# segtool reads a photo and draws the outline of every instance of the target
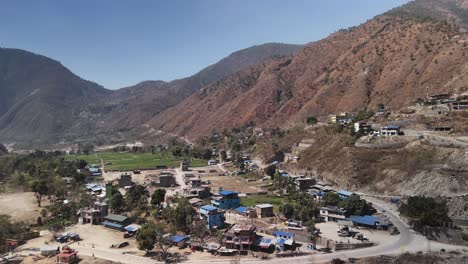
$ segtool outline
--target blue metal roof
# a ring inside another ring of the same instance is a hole
[[[188,236],[178,235],[174,235],[170,237],[170,240],[175,243],[178,243],[185,240],[189,239],[189,237]]]
[[[220,195],[227,196],[225,195],[236,194],[238,193],[233,191],[228,190],[224,190],[220,192]]]
[[[246,207],[239,207],[235,209],[237,212],[241,213],[245,213],[246,212],[248,208]]]
[[[214,211],[218,209],[217,207],[209,205],[205,205],[201,207],[201,209],[209,211]]]
[[[391,130],[399,130],[400,128],[400,126],[391,125],[389,126],[384,126],[384,129]]]
[[[273,235],[276,236],[283,236],[290,237],[294,237],[295,235],[294,233],[286,232],[276,230],[276,231],[273,232]]]
[[[337,192],[338,195],[349,196],[353,195],[354,193],[349,191],[341,190]]]
[[[113,223],[108,221],[104,221],[102,224],[106,226],[112,227],[120,229],[124,226],[116,223]]]
[[[375,216],[368,215],[362,216],[357,216],[353,215],[346,219],[357,224],[365,225],[370,226],[376,226],[376,224],[379,224],[381,226],[388,226],[388,223],[384,222],[381,222],[380,219]]]
[[[276,243],[281,245],[285,245],[284,244],[286,240],[284,238],[280,238],[276,240]]]

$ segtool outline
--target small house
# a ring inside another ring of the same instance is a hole
[[[449,104],[449,106],[452,111],[467,110],[468,110],[468,101],[456,101],[458,102],[453,102]]]
[[[180,161],[180,167],[183,172],[186,171],[190,171],[189,166],[189,162],[188,162],[184,160],[182,161]]]
[[[225,218],[225,212],[218,209],[217,207],[209,205],[205,205],[200,208],[200,219],[205,220],[207,224],[207,228],[210,229],[214,228],[216,229],[221,228],[224,226]]]
[[[240,206],[240,199],[237,192],[232,191],[228,190],[224,190],[219,192],[219,196],[214,197],[211,201],[212,205],[220,208],[221,209],[234,209]]]
[[[180,249],[182,249],[186,247],[187,245],[188,240],[189,242],[190,237],[182,235],[173,235],[168,237],[169,241],[175,245]]]
[[[295,234],[293,233],[276,230],[276,231],[273,232],[274,237],[275,235],[276,243],[276,248],[281,251],[286,250],[284,249],[289,249],[294,246],[295,242]]]
[[[212,159],[208,161],[208,165],[210,166],[217,165],[218,161],[213,159]]]
[[[380,130],[380,135],[383,136],[397,136],[401,134],[401,131],[400,126],[384,126],[384,128]]]
[[[70,264],[77,263],[79,262],[79,258],[77,254],[79,252],[68,247],[67,247],[63,249],[63,251],[56,256],[56,263],[65,264]]]
[[[372,126],[366,123],[361,122],[357,122],[355,123],[354,124],[354,132],[357,133],[362,133],[367,134],[372,132],[373,131]]]
[[[243,216],[245,217],[252,218],[256,218],[257,216],[257,212],[251,208],[241,206],[235,209],[235,210],[238,214]]]
[[[123,215],[109,214],[103,219],[105,220],[102,224],[106,227],[113,229],[120,230],[118,231],[123,231],[125,226],[129,225],[131,221],[131,219],[126,216]]]
[[[340,199],[344,200],[348,198],[353,195],[354,195],[354,193],[349,191],[343,190],[341,190],[337,192],[337,194],[340,198]]]
[[[44,256],[48,257],[57,255],[60,251],[60,246],[58,245],[45,245],[40,248],[40,253],[43,257]]]
[[[274,216],[273,209],[273,205],[269,204],[259,204],[255,206],[256,211],[259,218],[265,218]]]
[[[175,186],[175,179],[172,173],[161,173],[158,178],[159,179],[159,183],[156,185],[163,187],[171,187]]]
[[[308,189],[316,183],[315,179],[311,178],[297,178],[295,181],[296,185],[298,186],[299,190],[303,191]]]
[[[118,180],[118,186],[121,188],[125,188],[125,187],[133,185],[132,178],[133,177],[129,174],[125,173],[126,174],[122,174]]]

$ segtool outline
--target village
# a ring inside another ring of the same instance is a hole
[[[341,189],[313,174],[301,174],[287,171],[288,164],[299,162],[301,150],[310,147],[306,141],[294,146],[292,153],[285,153],[284,160],[276,160],[267,164],[252,158],[249,152],[235,153],[214,148],[204,155],[206,159],[167,159],[166,163],[161,161],[132,166],[131,154],[121,154],[126,165],[118,167],[111,158],[120,154],[89,154],[90,161],[99,161],[76,170],[86,180],[80,188],[90,197],[88,204],[73,211],[72,221],[63,226],[38,231],[34,238],[22,241],[9,239],[6,246],[8,253],[3,260],[12,261],[16,259],[30,258],[34,261],[53,260],[52,263],[77,263],[81,257],[91,258],[116,259],[124,263],[153,263],[157,261],[186,262],[194,263],[213,260],[226,261],[237,259],[279,260],[285,258],[303,259],[312,256],[324,256],[317,259],[331,260],[340,252],[358,256],[365,248],[373,248],[377,251],[392,247],[394,251],[407,245],[413,252],[425,246],[401,241],[409,233],[408,220],[400,217],[398,210],[402,197],[366,194]],[[358,148],[374,143],[377,139],[427,136],[410,129],[403,129],[395,122],[384,125],[358,122],[355,114],[341,113],[329,117],[329,125],[347,127],[362,137],[355,143]],[[448,95],[436,95],[414,107],[428,114],[443,115],[443,110],[458,111],[466,109],[464,101],[451,100]],[[451,229],[457,228],[452,220],[437,221],[438,226]],[[433,127],[434,132],[448,133],[453,129],[449,126]],[[71,202],[67,199],[49,201],[60,208]],[[375,116],[389,116],[383,106],[376,111]],[[435,248],[447,249],[454,246],[439,244]],[[398,144],[402,141],[386,141],[385,144]],[[416,236],[412,239],[427,240],[422,236]],[[70,184],[71,179],[63,178],[65,184]]]

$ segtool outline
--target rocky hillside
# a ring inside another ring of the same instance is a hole
[[[0,49],[0,139],[6,142],[21,142],[25,146],[38,143],[81,140],[105,140],[112,137],[116,140],[123,140],[128,133],[165,109],[178,103],[206,85],[240,70],[269,59],[288,57],[300,49],[300,45],[269,43],[238,51],[217,63],[210,66],[191,77],[170,82],[156,81],[145,81],[134,86],[114,91],[107,90],[96,84],[82,79],[72,73],[58,62],[46,57],[20,50],[10,49]]]
[[[6,147],[4,145],[0,144],[0,155],[3,155],[8,153],[8,151]]]
[[[149,124],[155,128],[193,138],[202,136],[213,130],[236,127],[249,123],[264,127],[288,127],[304,122],[308,116],[319,116],[344,111],[354,111],[365,108],[373,109],[382,103],[389,109],[396,109],[413,104],[419,98],[424,98],[427,93],[459,93],[467,90],[468,76],[468,37],[452,25],[429,16],[422,20],[418,15],[406,10],[408,6],[376,17],[359,26],[340,31],[320,41],[309,44],[292,58],[275,60],[255,66],[209,85],[180,103],[157,116]],[[439,9],[438,1],[417,1],[412,5],[423,5],[429,8]],[[440,2],[441,9],[447,3],[457,4],[460,8],[466,8],[466,1],[445,0]]]
[[[58,62],[43,56],[20,50],[12,49],[0,49],[0,139],[5,140],[39,141],[61,136],[73,125],[74,119],[78,117],[81,109],[96,98],[110,94],[110,92],[97,84],[84,80],[75,75]]]
[[[468,0],[416,0],[418,1],[413,1],[398,8],[391,10],[387,14],[391,15],[406,16],[410,16],[423,21],[429,18],[440,21],[444,21],[459,28],[462,31],[466,32],[468,29]]]
[[[116,91],[109,96],[96,103],[90,113],[99,113],[95,118],[96,122],[100,124],[100,131],[129,131],[143,124],[162,111],[177,104],[203,87],[241,70],[270,59],[289,57],[300,49],[302,45],[295,45],[275,43],[269,43],[252,47],[235,52],[215,64],[211,65],[190,77],[169,82],[155,81],[148,81],[142,82],[134,86],[121,89]]]

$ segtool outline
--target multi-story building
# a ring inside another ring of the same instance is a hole
[[[221,209],[234,209],[240,206],[240,199],[237,192],[226,190],[224,190],[219,192],[219,196],[214,197],[211,201],[212,205],[217,207]]]
[[[220,210],[216,207],[209,205],[205,205],[200,208],[200,219],[205,220],[207,224],[208,229],[216,228],[221,228],[224,226],[225,218],[225,212],[221,210]]]
[[[236,249],[241,251],[246,250],[250,250],[256,239],[256,227],[252,225],[239,225],[235,224],[229,231],[224,234],[223,239],[223,245],[228,249]]]

